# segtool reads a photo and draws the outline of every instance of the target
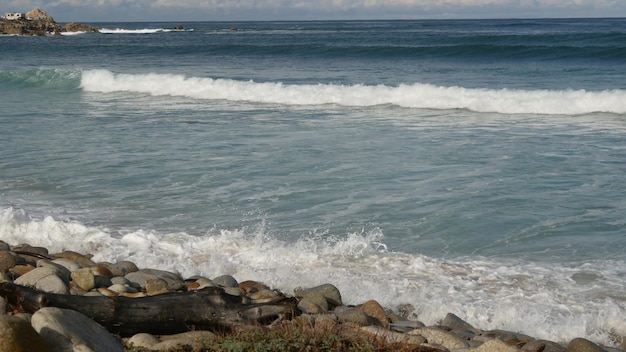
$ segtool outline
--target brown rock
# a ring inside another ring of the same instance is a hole
[[[39,335],[27,320],[14,316],[0,315],[0,352],[51,352],[52,348],[41,335]]]
[[[92,27],[88,25],[75,22],[71,22],[66,24],[66,25],[62,27],[62,31],[67,32],[97,32],[100,31],[96,28]]]
[[[169,292],[167,283],[166,281],[162,279],[157,278],[155,279],[148,279],[145,284],[146,292],[149,296],[161,294]]]
[[[9,251],[3,250],[4,251],[0,251],[0,270],[3,271],[7,271],[15,266],[19,264],[24,264],[25,260],[21,257],[14,253]]]
[[[566,349],[567,352],[606,352],[606,350],[594,343],[586,339],[580,338],[575,338],[569,343]]]
[[[386,312],[382,306],[378,302],[374,300],[371,300],[356,308],[359,309],[366,313],[369,317],[373,318],[376,323],[386,329],[389,328],[389,323]]]
[[[71,277],[74,284],[78,286],[83,290],[88,291],[95,288],[95,278],[93,272],[88,268],[82,268],[71,273]]]
[[[264,284],[260,282],[249,280],[248,280],[240,283],[239,282],[239,287],[244,290],[247,294],[256,293],[254,292],[265,290],[269,290],[269,287]]]

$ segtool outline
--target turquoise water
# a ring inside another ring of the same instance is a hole
[[[297,286],[336,283],[350,304],[373,298],[391,308],[407,303],[414,305],[416,318],[432,323],[451,311],[478,326],[516,330],[558,341],[580,336],[611,344],[610,333],[626,334],[624,317],[626,154],[625,20],[621,19],[570,20],[183,23],[186,31],[172,31],[173,23],[106,23],[102,33],[81,33],[60,37],[0,37],[0,239],[12,243],[28,242],[60,249],[95,252],[98,260],[132,259],[142,266],[180,270],[184,275],[233,275],[240,280],[257,279],[288,292]]]

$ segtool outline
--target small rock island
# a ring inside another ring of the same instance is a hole
[[[30,35],[35,36],[60,35],[64,32],[99,32],[98,28],[75,22],[71,22],[64,25],[59,24],[49,15],[44,10],[38,9],[34,9],[26,13],[7,13],[0,18],[0,34],[9,35]]]

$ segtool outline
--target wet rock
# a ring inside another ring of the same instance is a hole
[[[471,332],[475,334],[477,330],[473,326],[457,316],[452,313],[448,313],[445,318],[441,321],[441,325],[449,327],[451,330],[460,331],[464,331]]]
[[[24,264],[25,262],[24,258],[23,258],[16,254],[12,252],[4,250],[0,251],[0,270],[2,271],[6,271],[15,266],[19,264]]]
[[[77,263],[69,259],[63,258],[56,258],[58,259],[53,259],[52,262],[60,265],[72,272],[81,268]]]
[[[111,279],[106,276],[98,275],[94,275],[94,279],[95,287],[108,287],[112,285],[113,285]]]
[[[90,268],[95,276],[103,276],[108,278],[109,279],[113,278],[114,276],[111,270],[106,266],[101,264],[97,264],[96,266]]]
[[[230,275],[223,275],[212,279],[211,281],[216,285],[217,285],[221,287],[239,287],[239,284],[235,278]]]
[[[569,343],[566,349],[567,352],[606,352],[606,350],[594,343],[586,339],[582,338],[575,338]]]
[[[516,347],[508,344],[497,338],[487,341],[479,346],[474,348],[470,349],[471,352],[519,352],[520,350]]]
[[[394,322],[390,324],[390,328],[396,331],[405,333],[416,329],[426,327],[424,326],[426,325],[419,321],[412,321],[407,320],[403,321],[400,321]]]
[[[10,245],[7,243],[1,240],[0,241],[0,251],[10,251],[11,249]]]
[[[96,265],[91,259],[89,255],[84,255],[76,252],[70,251],[65,251],[63,252],[54,254],[55,259],[59,258],[63,258],[68,259],[76,263],[82,268],[88,268]]]
[[[373,318],[377,325],[379,325],[386,329],[389,327],[389,322],[387,318],[387,315],[384,309],[376,300],[371,300],[364,303],[364,304],[356,308],[363,311],[371,318]]]
[[[249,280],[239,283],[239,287],[245,291],[247,295],[258,292],[258,291],[269,290],[270,288],[264,284],[260,282]]]
[[[300,311],[306,314],[324,314],[328,312],[328,311],[325,299],[323,300],[324,307],[320,306],[320,305],[308,300],[304,298],[298,302],[297,307]]]
[[[50,267],[54,268],[57,272],[57,275],[62,278],[65,282],[69,282],[71,279],[71,271],[69,270],[64,266],[49,260],[45,259],[41,259],[37,261],[36,266],[39,267]]]
[[[266,304],[271,302],[275,302],[285,298],[285,297],[281,292],[274,290],[264,289],[259,291],[248,294],[247,296],[250,300],[250,304]],[[246,293],[246,291],[242,289],[243,292]]]
[[[107,289],[114,292],[118,294],[125,293],[137,293],[138,291],[134,288],[127,285],[119,284],[114,284],[108,287],[107,288]]]
[[[31,325],[28,320],[14,316],[0,315],[0,352],[52,352],[52,348],[48,343]]]
[[[418,328],[407,333],[413,335],[420,335],[424,337],[429,344],[435,344],[443,346],[449,350],[465,348],[469,347],[469,343],[456,335],[452,332],[433,327],[426,327],[422,328]]]
[[[165,293],[169,292],[167,283],[165,280],[156,278],[154,279],[148,279],[145,284],[146,292],[149,296],[162,294]]]
[[[45,307],[33,314],[31,322],[33,327],[50,345],[55,346],[55,350],[72,351],[79,351],[108,352],[123,351],[122,345],[105,329],[101,326],[81,313],[72,310],[49,307]]]
[[[69,283],[60,278],[56,269],[51,267],[43,267],[39,268],[36,268],[21,276],[15,280],[15,284],[24,286],[33,287],[39,290],[51,293],[69,294]]]
[[[244,296],[244,291],[238,287],[223,287],[224,292],[229,295],[241,297]]]
[[[16,278],[17,277],[21,276],[35,269],[35,266],[29,265],[17,265],[9,269],[9,272],[13,274]]]
[[[405,344],[422,344],[427,342],[424,336],[407,334],[396,332],[391,331],[381,327],[372,325],[373,326],[367,326],[361,327],[361,330],[376,337],[381,338],[387,343],[392,344],[402,343]]]
[[[99,32],[99,29],[88,25],[75,22],[70,22],[63,26],[61,30],[67,32]]]
[[[183,279],[178,275],[170,272],[154,269],[143,269],[138,271],[129,273],[125,277],[131,284],[137,288],[145,288],[147,280],[156,279],[161,279],[165,281],[169,290],[174,291],[182,289],[185,285]]]
[[[321,293],[317,292],[310,292],[301,299],[298,303],[297,307],[302,311],[306,313],[311,314],[327,313],[329,309],[328,303],[326,299]]]
[[[525,352],[565,352],[566,348],[554,342],[543,340],[534,340],[524,344],[520,349]]]
[[[362,311],[355,308],[343,306],[338,306],[333,311],[337,318],[341,322],[347,322],[354,323],[360,326],[367,326],[372,324],[372,323],[368,316]]]
[[[485,337],[492,339],[493,338],[497,338],[501,340],[510,345],[515,345],[521,343],[525,343],[534,339],[529,336],[509,331],[496,329],[497,330],[492,330],[486,331],[481,334],[484,338]]]
[[[92,289],[96,287],[95,282],[95,278],[90,268],[82,268],[72,272],[71,276],[73,283],[82,289],[86,291],[90,291]]]
[[[297,298],[302,298],[311,293],[316,292],[320,294],[325,297],[329,305],[336,307],[343,305],[341,296],[340,292],[334,285],[330,284],[324,284],[318,286],[306,289],[302,289],[298,288],[294,290],[294,293]]]

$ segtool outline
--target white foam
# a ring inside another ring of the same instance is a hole
[[[180,30],[161,28],[151,28],[135,29],[113,28],[101,28],[98,32],[105,34],[150,34],[167,32],[180,31]]]
[[[264,223],[250,230],[227,230],[213,229],[204,234],[169,233],[165,234],[145,230],[113,232],[107,229],[89,227],[73,221],[59,221],[49,217],[34,219],[22,210],[8,208],[0,210],[0,239],[12,244],[27,243],[48,247],[53,252],[64,250],[93,253],[95,261],[131,260],[141,267],[177,271],[186,276],[198,274],[213,277],[223,274],[231,274],[239,280],[259,280],[287,293],[299,286],[308,287],[324,283],[333,283],[340,289],[345,304],[357,304],[374,298],[384,306],[394,309],[407,304],[413,305],[413,318],[433,325],[449,312],[455,313],[477,327],[485,329],[507,329],[558,342],[566,342],[577,336],[606,344],[612,344],[611,333],[626,335],[626,324],[622,318],[626,313],[626,297],[623,277],[626,266],[624,262],[600,262],[569,266],[495,261],[477,258],[457,261],[443,260],[421,255],[388,252],[383,244],[384,236],[380,230],[363,233],[352,233],[342,237],[306,236],[293,244],[267,236]]]
[[[587,91],[583,90],[524,90],[502,89],[474,89],[459,87],[444,87],[418,83],[408,85],[388,86],[317,84],[287,85],[280,83],[266,83],[197,77],[189,77],[173,74],[116,74],[106,70],[91,70],[83,72],[81,86],[85,91],[106,93],[122,91],[142,93],[158,96],[168,95],[189,97],[199,99],[243,101],[292,105],[313,105],[332,104],[361,107],[390,104],[410,108],[441,109],[465,109],[482,112],[577,115],[595,112],[626,113],[626,90]]]

